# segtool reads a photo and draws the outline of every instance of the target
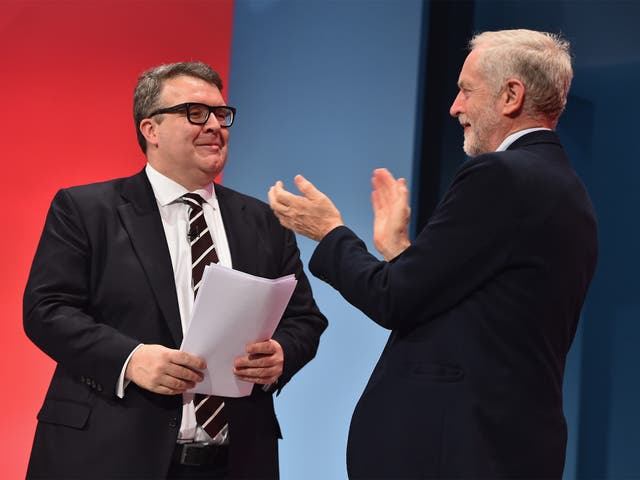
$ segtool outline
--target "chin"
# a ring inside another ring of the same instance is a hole
[[[201,164],[207,171],[214,172],[217,174],[222,171],[226,163],[226,156],[216,155],[212,155],[201,159]]]
[[[463,150],[465,154],[471,157],[477,155],[476,149],[474,144],[470,141],[466,139],[465,140],[463,144]]]

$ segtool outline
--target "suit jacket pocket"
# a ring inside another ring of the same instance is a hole
[[[444,365],[435,363],[419,362],[409,362],[405,364],[401,374],[404,377],[418,380],[434,382],[457,382],[462,380],[464,376],[464,372],[461,368],[451,365]]]
[[[56,399],[47,399],[37,416],[38,420],[42,422],[62,425],[78,429],[83,428],[86,424],[92,408],[88,405],[68,400]]]

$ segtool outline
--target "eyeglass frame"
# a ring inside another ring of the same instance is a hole
[[[186,110],[186,117],[190,124],[202,126],[206,124],[210,117],[211,113],[214,113],[216,109],[224,108],[231,111],[231,122],[227,125],[221,125],[222,128],[227,128],[233,125],[236,114],[236,108],[226,105],[212,106],[197,102],[186,102],[169,107],[158,109],[149,114],[146,118],[150,118],[158,114],[175,113],[179,110],[184,109]],[[201,122],[196,122],[191,119],[190,106],[200,106],[205,107],[208,111],[206,118]]]

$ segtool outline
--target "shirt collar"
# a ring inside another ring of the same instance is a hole
[[[548,128],[536,127],[534,128],[530,128],[519,131],[512,134],[505,138],[496,150],[497,151],[504,151],[514,142],[521,137],[527,134],[535,131],[544,130],[551,130]]]
[[[190,193],[187,189],[178,183],[154,169],[149,163],[146,164],[145,171],[153,189],[158,204],[163,207],[179,200],[186,193]],[[202,196],[207,203],[214,204],[216,197],[212,181],[203,189],[198,189],[193,192]]]

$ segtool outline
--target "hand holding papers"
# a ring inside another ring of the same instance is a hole
[[[204,372],[204,380],[196,385],[190,392],[231,397],[248,396],[255,384],[240,380],[233,374],[233,364],[236,357],[245,355],[245,345],[270,338],[275,330],[297,283],[293,274],[276,279],[266,279],[213,264],[206,267],[194,306],[193,314],[182,343],[181,350],[203,357],[207,363],[207,368]]]

